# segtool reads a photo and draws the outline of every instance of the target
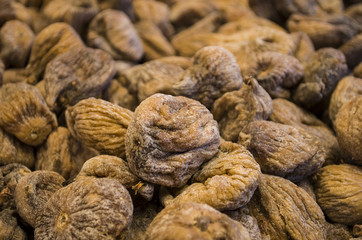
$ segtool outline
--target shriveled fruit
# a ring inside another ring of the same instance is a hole
[[[57,127],[57,122],[56,117],[49,109],[44,100],[42,95],[36,87],[23,83],[16,83],[12,84],[8,83],[0,88],[0,126],[10,133],[17,137],[21,141],[32,146],[37,146],[43,143],[52,130]]]
[[[237,91],[228,92],[216,100],[213,105],[212,112],[215,120],[217,120],[221,136],[226,140],[237,142],[240,131],[251,122],[255,120],[266,120],[272,112],[273,109],[272,100],[269,95],[258,83],[256,79],[252,78],[247,78],[241,88]]]
[[[197,239],[209,239],[242,240],[250,239],[248,232],[241,224],[233,220],[226,215],[205,204],[191,203],[192,202],[180,204],[172,205],[162,210],[154,219],[147,230],[145,239],[150,240],[155,239],[159,240],[174,239],[186,240]]]
[[[9,209],[5,209],[1,211],[0,212],[0,239],[5,240],[25,240],[27,239],[27,235],[25,231],[19,226],[16,216],[16,211]]]
[[[201,49],[193,55],[193,65],[186,70],[182,77],[172,88],[174,95],[180,95],[194,99],[199,101],[208,108],[211,108],[215,100],[227,92],[237,90],[241,87],[243,80],[236,60],[232,53],[225,48],[213,46],[209,46]]]
[[[9,134],[1,128],[0,129],[0,165],[4,165],[12,163],[19,163],[31,168],[33,167],[35,161],[34,156],[34,149],[31,147],[23,143],[18,140],[13,136]]]
[[[153,185],[149,183],[143,181],[132,173],[129,168],[127,162],[120,158],[114,156],[106,155],[100,155],[90,159],[85,162],[77,176],[76,179],[79,179],[84,177],[107,178],[111,178],[117,180],[134,195],[139,195],[147,200],[151,200],[153,196]]]
[[[305,191],[289,181],[280,177],[263,174],[258,188],[248,206],[252,215],[257,219],[262,234],[269,235],[270,239],[286,240],[291,239],[304,239],[325,240],[326,236],[325,219],[322,211],[318,205]]]
[[[296,182],[300,181],[318,171],[324,162],[324,154],[318,139],[302,128],[261,120],[252,122],[245,128],[240,136],[239,142],[245,144],[251,152],[260,166],[263,172],[283,177]]]
[[[194,174],[202,163],[212,158],[217,152],[220,142],[220,137],[216,122],[206,107],[194,100],[183,97],[174,97],[169,95],[159,94],[155,94],[142,102],[136,109],[133,117],[128,127],[125,140],[127,158],[131,171],[144,180],[154,183],[171,187],[179,187],[185,184],[190,177]]]
[[[60,174],[66,179],[73,177],[77,174],[85,161],[92,157],[97,156],[97,151],[84,146],[85,145],[73,138],[68,129],[63,127],[59,127],[49,135],[47,141],[37,149],[36,156],[35,170],[45,170],[58,172]]]
[[[101,99],[89,98],[81,101],[74,106],[70,107],[66,110],[66,119],[69,130],[74,137],[87,146],[95,149],[104,154],[115,155],[121,157],[125,157],[125,148],[124,144],[127,128],[133,115],[133,112]]]
[[[335,128],[337,134],[337,138],[342,154],[346,161],[359,165],[362,165],[362,136],[361,132],[362,126],[362,96],[358,96],[345,103],[340,109],[336,117]]]
[[[44,79],[45,83],[44,87],[46,94],[45,99],[49,107],[54,111],[58,112],[64,109],[67,105],[74,105],[79,101],[91,97],[96,97],[108,84],[114,75],[115,71],[114,62],[110,55],[99,49],[83,48],[79,48],[62,54],[53,59],[47,66],[44,75]]]
[[[255,65],[248,70],[251,76],[255,77],[260,85],[269,93],[271,97],[275,98],[277,97],[290,98],[291,96],[290,90],[297,85],[302,78],[303,74],[303,69],[301,64],[298,59],[292,56],[287,55],[276,52],[264,52],[257,56]]]
[[[15,163],[11,163],[4,166],[0,166],[0,210],[7,209],[7,208],[16,210],[14,195],[15,189],[20,179],[31,172],[32,171],[25,166],[21,164]]]
[[[218,210],[234,210],[243,206],[248,203],[258,185],[259,180],[261,173],[259,166],[250,153],[242,146],[238,144],[225,141],[222,141],[218,152],[213,158],[203,165],[201,169],[195,173],[192,179],[193,183],[189,186],[185,187],[183,191],[172,201],[168,202],[170,204],[174,204],[186,202],[194,202],[207,204]]]
[[[338,84],[332,94],[329,106],[329,116],[333,124],[335,124],[336,118],[337,115],[341,107],[347,102],[353,98],[362,95],[362,79],[357,77],[350,76],[346,76],[338,82]]]
[[[21,178],[18,183],[15,190],[15,199],[16,207],[22,219],[27,222],[30,226],[35,227],[37,215],[41,212],[45,204],[55,191],[63,187],[62,183],[66,181],[61,175],[55,172],[51,171],[34,171]]]
[[[293,103],[285,99],[278,98],[273,100],[273,111],[269,118],[271,120],[274,122],[280,123],[288,125],[300,127],[307,131],[311,134],[318,138],[320,143],[324,146],[325,152],[325,164],[335,163],[340,161],[340,151],[336,136],[330,128],[313,114]]]
[[[362,223],[362,207],[360,203],[362,196],[361,187],[362,175],[362,171],[361,167],[348,164],[342,164],[340,165],[330,165],[323,167],[317,175],[317,178],[315,186],[315,190],[317,198],[317,201],[327,216],[334,222],[351,225]]]
[[[154,61],[149,61],[143,64],[137,65],[123,72],[121,76],[121,81],[127,82],[128,89],[130,93],[136,95],[139,102],[140,102],[153,95],[154,94],[159,93],[170,94],[173,88],[178,81],[184,74],[184,69],[179,66],[167,63],[162,62],[158,60],[152,60]]]
[[[24,23],[18,20],[12,20],[6,22],[2,27],[0,31],[0,44],[1,48],[0,53],[0,59],[2,59],[7,67],[7,68],[14,67],[21,68],[25,66],[27,62],[34,39],[34,34],[30,28]]]
[[[92,47],[99,48],[107,52],[116,60],[138,61],[143,55],[143,48],[141,40],[127,15],[121,11],[110,9],[106,9],[95,16],[92,20],[89,26],[87,38],[88,44]]]
[[[117,180],[105,178],[82,178],[55,192],[45,205],[42,212],[37,217],[37,221],[35,229],[35,239],[40,239],[44,240],[49,239],[116,239],[131,222],[132,218],[133,207],[131,198],[127,190]]]
[[[43,74],[48,63],[58,55],[65,52],[75,49],[85,47],[81,39],[71,26],[65,23],[53,23],[42,30],[36,37],[33,44],[28,65],[26,66],[27,76],[28,74],[27,81],[30,83],[34,84],[40,80]]]
[[[293,98],[297,103],[307,108],[311,108],[317,104],[328,98],[336,86],[339,80],[346,74],[348,69],[345,58],[342,52],[336,49],[332,48],[323,48],[316,51],[305,65],[303,73],[304,78],[297,88]]]

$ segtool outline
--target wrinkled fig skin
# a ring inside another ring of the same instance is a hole
[[[205,204],[201,204],[189,202],[187,203],[172,205],[162,210],[154,219],[147,230],[145,240],[153,240],[180,239],[184,240],[201,239],[210,240],[214,239],[237,240],[250,240],[250,239],[247,229],[243,227],[241,223],[233,220],[226,215]]]
[[[250,123],[243,131],[244,134],[248,135],[249,140],[248,149],[253,155],[264,173],[280,176],[295,182],[300,181],[318,171],[324,162],[324,152],[318,139],[314,136],[302,128],[261,120]],[[241,144],[244,139],[241,139]]]
[[[238,144],[226,141],[222,141],[218,152],[213,158],[203,165],[201,169],[193,175],[192,184],[184,189],[182,193],[175,198],[170,204],[175,204],[185,202],[194,202],[207,204],[216,209],[221,211],[226,210],[233,210],[242,207],[248,203],[258,185],[259,179],[261,174],[260,167],[246,148]]]
[[[32,146],[38,146],[44,142],[51,131],[57,127],[57,123],[56,116],[49,109],[44,100],[42,95],[36,87],[23,83],[16,83],[12,84],[8,83],[0,88],[0,125],[4,130],[18,138],[22,142]]]
[[[34,39],[34,34],[30,28],[24,23],[20,21],[16,20],[12,20],[6,22],[2,27],[0,31],[0,44],[1,48],[0,53],[0,57],[6,64],[8,69],[10,67],[21,68],[25,66],[27,62],[28,58]]]
[[[360,78],[362,78],[362,61],[360,64],[356,66],[353,70],[353,76]]]
[[[126,60],[134,62],[138,61],[143,55],[143,48],[141,40],[138,35],[137,32],[126,14],[120,11],[108,9],[101,12],[91,21],[88,32],[87,39],[89,46],[102,49],[111,55],[116,60]]]
[[[318,203],[321,207],[326,215],[331,221],[349,225],[360,224],[362,221],[362,209],[361,200],[362,196],[361,187],[362,171],[361,167],[348,164],[342,164],[340,165],[331,165],[323,167],[317,175],[317,178],[315,186],[315,191]]]
[[[64,109],[68,105],[74,105],[79,101],[91,97],[95,97],[105,89],[115,74],[114,62],[110,55],[99,49],[81,48],[67,52],[56,57],[47,65],[44,76],[46,97],[45,98],[48,105],[56,112]]]
[[[309,36],[313,43],[316,49],[327,47],[332,47],[337,48],[348,41],[355,35],[359,33],[360,27],[358,23],[353,19],[345,15],[316,16],[306,16],[297,14],[293,14],[287,21],[287,27],[290,32],[300,31],[304,32]]]
[[[160,93],[168,94],[172,93],[172,89],[184,73],[184,69],[179,66],[162,62],[158,60],[154,60],[141,64],[137,65],[123,72],[121,76],[128,85],[128,89],[132,94],[136,94],[139,102],[140,102],[153,95],[153,94]]]
[[[331,97],[329,107],[329,117],[334,125],[335,125],[335,123],[336,117],[340,109],[345,103],[354,98],[362,95],[362,79],[360,78],[355,77],[351,76],[347,76],[340,80]]]
[[[292,56],[287,55],[276,52],[265,52],[258,55],[257,57],[255,66],[249,69],[251,75],[257,79],[259,84],[274,98],[279,97],[286,98],[290,98],[291,94],[289,89],[290,89],[297,85],[301,79],[303,75],[303,69],[301,64],[298,59]]]
[[[317,10],[318,5],[316,0],[294,0],[290,1],[286,0],[278,0],[280,1],[275,1],[277,11],[286,18],[288,18],[291,14],[296,13],[298,13],[306,15],[315,15]]]
[[[336,136],[330,128],[324,123],[311,113],[307,111],[293,103],[285,99],[278,98],[273,100],[273,111],[269,118],[271,121],[288,125],[300,127],[307,131],[319,139],[321,144],[324,145],[325,155],[326,160],[324,164],[327,164],[340,161],[340,151]]]
[[[16,211],[8,209],[3,209],[5,210],[0,211],[0,239],[5,240],[24,240],[28,239],[27,236],[26,232],[20,227],[16,218]]]
[[[42,12],[44,15],[51,23],[56,22],[65,22],[72,26],[78,33],[82,34],[84,29],[86,28],[89,22],[98,12],[97,0],[75,0],[71,1],[57,0],[48,1],[42,9]]]
[[[60,174],[66,179],[68,179],[76,175],[79,171],[84,162],[98,154],[95,150],[85,147],[82,143],[73,138],[68,129],[63,127],[59,127],[49,135],[47,141],[37,149],[36,153],[36,157],[35,170],[45,170],[58,172]]]
[[[193,58],[193,65],[189,68],[186,71],[178,83],[173,87],[174,95],[180,95],[200,101],[203,104],[210,109],[215,100],[227,92],[237,90],[241,87],[243,80],[236,60],[232,53],[224,48],[214,46],[210,46],[201,49],[197,52],[195,54]]]
[[[187,181],[197,170],[202,163],[210,159],[217,153],[220,142],[220,137],[217,124],[212,115],[205,106],[194,100],[183,97],[174,97],[169,95],[159,94],[155,94],[142,102],[136,109],[133,117],[128,127],[125,140],[127,158],[131,171],[142,179],[154,183],[170,187],[179,187],[184,185]]]
[[[337,139],[343,156],[345,160],[353,164],[362,165],[362,136],[361,132],[362,126],[362,97],[361,95],[352,99],[341,107],[336,117],[335,128],[337,135]]]
[[[14,194],[16,186],[21,178],[30,173],[32,171],[25,166],[21,164],[15,163],[11,163],[3,166],[0,166],[0,211],[4,209],[16,209]]]
[[[62,188],[55,192],[45,205],[42,212],[38,216],[35,231],[35,240],[66,239],[116,239],[122,232],[132,221],[133,204],[130,196],[126,189],[117,180],[105,178],[84,178],[76,181]]]
[[[45,204],[54,192],[63,187],[62,183],[66,181],[61,175],[55,172],[51,171],[35,171],[28,174],[19,180],[15,190],[15,199],[16,207],[21,218],[34,228],[36,223],[36,219],[37,215],[41,212]]]
[[[248,78],[239,90],[226,93],[215,101],[212,110],[213,115],[215,120],[217,120],[221,136],[226,140],[236,142],[240,132],[249,123],[255,120],[266,120],[272,112],[273,108],[272,104],[272,100],[267,92],[260,86],[256,80],[252,78]]]
[[[76,180],[83,177],[110,178],[118,180],[124,187],[131,191],[135,188],[134,195],[140,195],[147,200],[151,200],[153,195],[153,184],[145,183],[139,178],[132,173],[129,168],[127,162],[120,158],[114,156],[106,155],[100,155],[90,159],[85,162],[77,176]]]
[[[325,218],[322,211],[316,202],[303,190],[288,180],[280,177],[263,174],[259,186],[249,204],[248,204],[251,215],[256,218],[262,234],[269,235],[271,240],[287,240],[291,239],[326,240]]]
[[[17,163],[22,164],[30,168],[32,168],[34,164],[35,161],[34,156],[34,149],[31,147],[23,143],[18,140],[13,136],[9,134],[1,128],[0,129],[0,165],[4,165],[12,163]]]
[[[40,80],[43,74],[48,63],[58,55],[65,52],[79,48],[85,47],[81,39],[71,26],[65,23],[54,23],[43,29],[36,37],[33,44],[28,65],[26,66],[26,70],[28,74],[28,78],[27,81],[32,84],[34,84]]]
[[[101,99],[91,98],[80,101],[75,105],[66,109],[66,120],[68,128],[72,136],[87,146],[96,150],[103,154],[115,155],[119,157],[125,157],[125,137],[127,129],[133,115],[133,112]]]
[[[332,92],[336,86],[339,80],[347,73],[348,69],[345,58],[342,52],[336,49],[330,48],[324,48],[319,50],[314,53],[306,64],[305,64],[303,73],[304,77],[303,81],[299,85],[294,95],[294,101],[303,106],[307,108],[311,108],[324,100],[329,97]]]

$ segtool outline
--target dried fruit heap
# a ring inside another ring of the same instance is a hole
[[[46,0],[0,0],[0,239],[45,240],[58,239],[157,240],[161,239],[188,240],[198,239],[253,240],[349,240],[362,238],[362,6],[359,0]]]

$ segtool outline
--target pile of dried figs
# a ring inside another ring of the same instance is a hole
[[[92,239],[139,240],[192,240],[196,239],[235,240],[343,240],[362,239],[362,2],[357,0],[0,0],[0,240]]]

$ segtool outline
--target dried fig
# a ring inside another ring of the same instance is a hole
[[[220,97],[225,93],[230,91],[237,90],[241,87],[243,80],[236,60],[232,53],[225,49],[225,48],[213,46],[205,47],[196,52],[193,58],[193,65],[185,71],[182,77],[172,88],[172,90],[174,95],[180,95],[200,101],[203,104],[210,109],[216,99]]]
[[[19,226],[16,216],[16,211],[9,209],[5,209],[1,211],[0,212],[0,239],[5,240],[24,240],[28,239],[27,236],[26,232]]]
[[[152,60],[157,59],[161,57],[175,55],[175,50],[171,44],[163,34],[156,24],[145,20],[139,22],[134,25],[142,41],[144,52],[144,56],[145,60]]]
[[[310,38],[317,49],[325,47],[332,47],[337,48],[346,42],[350,39],[360,31],[360,26],[356,21],[349,17],[345,15],[339,15],[315,16],[306,16],[297,14],[293,14],[287,21],[287,27],[290,32],[294,32],[299,31],[305,32]]]
[[[130,20],[125,13],[116,10],[108,9],[101,12],[94,17],[91,22],[88,30],[87,41],[90,46],[101,49],[107,52],[116,60],[126,60],[135,62],[141,59],[143,55],[143,48],[141,40],[138,35]]]
[[[256,78],[259,84],[269,93],[271,97],[275,98],[279,97],[286,98],[290,98],[291,94],[289,90],[293,88],[301,81],[303,74],[303,69],[301,64],[298,59],[292,56],[287,55],[276,52],[266,52],[259,54],[256,58],[255,65],[248,70],[250,75]]]
[[[21,178],[18,183],[15,190],[15,201],[18,212],[22,219],[27,222],[31,226],[35,228],[36,218],[48,200],[54,192],[63,187],[62,183],[66,181],[61,175],[55,172],[51,171],[34,171]]]
[[[35,232],[35,239],[116,239],[131,222],[132,218],[133,207],[131,198],[127,190],[117,180],[106,178],[82,178],[60,189],[52,195],[44,207],[43,210],[37,217]]]
[[[58,22],[65,22],[72,26],[78,33],[82,34],[84,30],[87,26],[90,21],[98,12],[97,0],[77,0],[73,1],[61,0],[52,0],[47,3],[42,9],[43,14],[47,17],[51,23]]]
[[[305,65],[303,73],[304,77],[303,81],[298,86],[294,95],[294,101],[303,106],[307,108],[311,108],[329,97],[331,93],[332,93],[338,82],[346,74],[348,69],[345,58],[342,52],[336,49],[330,48],[323,48],[316,51]]]
[[[305,191],[286,179],[280,177],[263,174],[259,186],[249,204],[250,213],[257,219],[262,234],[269,235],[270,239],[286,240],[291,239],[303,239],[326,240],[326,222],[322,211],[318,205]]]
[[[21,178],[30,173],[32,171],[25,166],[21,164],[15,163],[11,163],[4,166],[0,166],[0,211],[4,209],[16,209],[14,194],[16,186]]]
[[[347,102],[353,98],[362,95],[362,79],[360,78],[355,77],[351,76],[346,76],[338,82],[338,84],[334,91],[330,100],[329,109],[329,117],[331,120],[334,125],[335,123],[336,117],[341,107]]]
[[[153,195],[153,185],[143,181],[133,174],[130,170],[127,163],[122,159],[114,156],[104,155],[100,155],[90,159],[85,162],[77,176],[76,180],[83,177],[110,178],[115,179],[119,181],[125,188],[132,192],[132,195],[140,195],[147,200],[151,200]]]
[[[269,95],[258,83],[254,78],[247,78],[240,90],[226,93],[215,101],[212,110],[213,115],[215,120],[217,120],[221,136],[226,140],[232,141],[236,142],[240,132],[247,124],[255,120],[266,120],[272,112],[273,108],[272,104],[272,100]]]
[[[73,105],[83,99],[97,96],[108,84],[114,75],[115,73],[114,62],[110,56],[102,50],[87,48],[79,48],[62,54],[53,59],[47,66],[44,74],[45,88],[46,95],[45,99],[48,105],[53,111],[58,112],[64,109],[68,105]]]
[[[28,168],[32,168],[34,164],[35,161],[34,156],[34,149],[31,147],[21,142],[11,135],[9,134],[1,128],[0,129],[0,165],[5,165],[11,163],[17,163],[22,164],[28,167]]]
[[[249,151],[241,145],[225,141],[222,141],[217,154],[210,160],[201,167],[201,169],[194,174],[192,180],[192,184],[183,189],[181,193],[172,201],[167,202],[170,204],[174,204],[188,202],[205,203],[220,211],[227,210],[234,210],[247,204],[252,196],[258,184],[261,173],[260,168]]]
[[[315,192],[317,197],[317,201],[325,213],[328,218],[334,222],[350,225],[359,224],[362,222],[362,207],[360,203],[362,197],[361,186],[362,172],[361,167],[348,164],[343,164],[339,165],[329,165],[322,168],[317,175],[317,178],[315,186]]]
[[[43,143],[52,130],[57,127],[57,121],[55,115],[50,111],[45,102],[42,95],[36,87],[23,83],[11,83],[3,85],[0,89],[0,125],[3,129],[17,137],[21,141],[32,146],[37,146]]]
[[[65,179],[69,179],[77,174],[85,161],[92,157],[96,156],[97,152],[94,150],[86,147],[82,144],[72,137],[68,129],[63,127],[59,127],[51,133],[48,137],[47,141],[37,149],[36,156],[35,170],[43,170],[54,171],[62,175]]]
[[[156,240],[176,239],[188,240],[195,239],[206,239],[245,240],[250,239],[248,232],[241,224],[207,205],[189,202],[181,204],[172,205],[162,210],[153,220],[147,230],[145,240],[158,239]]]
[[[28,64],[26,67],[28,77],[27,82],[34,84],[41,79],[46,67],[48,63],[58,55],[65,52],[79,48],[85,47],[81,39],[71,26],[65,23],[55,23],[48,26],[41,31],[36,37],[33,44]]]
[[[311,134],[318,138],[320,143],[324,146],[325,154],[326,164],[334,163],[340,161],[340,151],[336,137],[332,130],[324,123],[311,113],[307,111],[293,103],[285,99],[278,98],[273,100],[273,111],[269,118],[271,120],[274,122],[280,123],[288,125],[300,127],[307,131]]]
[[[206,107],[194,100],[183,97],[174,97],[169,95],[159,94],[155,94],[142,102],[136,109],[133,117],[127,129],[125,141],[127,158],[131,171],[141,178],[147,181],[158,184],[171,187],[179,187],[184,185],[187,181],[197,170],[202,163],[212,158],[217,152],[220,142],[220,137],[216,122]]]
[[[101,99],[89,98],[81,101],[74,106],[70,107],[66,110],[66,119],[69,130],[73,137],[74,137],[87,146],[96,150],[103,154],[115,155],[121,157],[125,157],[125,149],[124,142],[127,128],[133,115],[131,111]]]
[[[127,83],[129,92],[132,94],[136,94],[139,102],[144,100],[154,94],[159,93],[170,94],[177,82],[182,76],[184,74],[184,70],[180,67],[175,65],[161,62],[162,61],[155,60],[149,61],[143,64],[137,65],[125,71],[122,75],[123,81]]]
[[[318,171],[324,162],[324,152],[317,138],[302,128],[266,121],[260,120],[252,122],[243,130],[243,134],[250,135],[248,149],[253,155],[258,163],[259,163],[263,173],[271,174],[283,177],[296,182],[300,181]],[[240,139],[242,144],[245,139]]]
[[[173,34],[174,33],[174,29],[169,20],[169,9],[167,5],[161,2],[152,0],[135,0],[134,2],[133,0],[134,11],[136,20],[141,21],[148,21],[153,23],[157,25],[157,26],[162,32],[164,36],[169,39]]]
[[[4,62],[7,68],[13,67],[20,68],[24,67],[26,65],[35,36],[31,29],[24,23],[18,20],[7,21],[1,28],[0,33],[0,47],[1,45],[0,57]]]
[[[336,117],[335,125],[335,129],[337,134],[337,138],[343,157],[344,155],[345,160],[354,164],[362,165],[362,136],[361,132],[362,126],[362,96],[360,95],[354,98],[344,104],[340,109]]]
[[[362,34],[358,34],[342,45],[339,49],[342,51],[346,58],[347,65],[348,65],[350,69],[352,69],[360,63],[362,62]]]

